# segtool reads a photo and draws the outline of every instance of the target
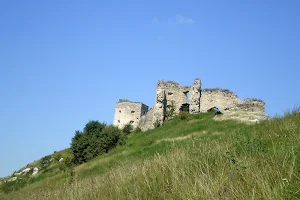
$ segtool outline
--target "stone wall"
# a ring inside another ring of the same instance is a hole
[[[248,99],[242,100],[238,99],[238,96],[232,92],[228,90],[220,89],[216,88],[218,89],[203,89],[201,92],[200,105],[200,112],[208,112],[206,111],[213,107],[217,107],[222,113],[227,113],[239,111],[255,112],[259,113],[264,114],[264,110],[265,104],[262,100],[256,99],[246,98]]]
[[[133,128],[136,128],[137,127],[141,117],[147,113],[148,111],[148,106],[139,102],[134,102],[126,100],[126,101],[123,100],[118,102],[117,101],[116,105],[114,117],[114,121],[113,123],[114,125],[120,127],[118,128],[122,128],[127,124],[132,124]]]
[[[208,112],[206,111],[213,107],[218,107],[221,112],[227,112],[225,111],[233,108],[237,105],[239,101],[237,95],[232,92],[228,90],[225,90],[216,88],[214,89],[204,89],[201,91],[200,106],[200,112]]]

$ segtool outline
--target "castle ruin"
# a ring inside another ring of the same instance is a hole
[[[133,128],[140,127],[143,131],[154,128],[154,124],[157,123],[162,124],[166,117],[167,110],[172,106],[174,110],[174,114],[178,114],[181,110],[192,114],[196,114],[202,112],[206,112],[210,109],[216,107],[224,114],[240,111],[247,112],[254,112],[264,116],[264,108],[265,104],[263,101],[256,99],[249,99],[242,100],[238,99],[237,95],[228,90],[220,89],[201,89],[201,79],[196,78],[192,86],[184,86],[172,81],[165,82],[160,80],[157,85],[154,107],[148,110],[148,106],[140,102],[134,102],[127,100],[121,100],[115,104],[116,106],[113,125],[123,128],[127,124],[132,124]]]

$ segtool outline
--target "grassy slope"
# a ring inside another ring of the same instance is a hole
[[[147,132],[131,134],[126,145],[117,147],[108,153],[82,165],[75,167],[75,177],[70,177],[69,172],[59,173],[54,176],[45,177],[19,190],[0,197],[4,199],[76,199],[80,200],[91,199],[233,199],[300,199],[300,113],[287,114],[284,118],[275,118],[262,124],[248,125],[233,121],[213,121],[210,114],[193,115],[193,119],[183,121],[178,119],[167,122],[161,127]],[[70,184],[70,178],[75,180]]]

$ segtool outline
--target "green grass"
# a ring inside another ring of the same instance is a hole
[[[119,146],[111,151],[75,168],[75,177],[68,172],[46,173],[39,174],[42,178],[37,177],[35,181],[16,191],[0,196],[0,199],[49,199],[53,200],[64,199],[76,199],[80,200],[91,199],[300,199],[300,116],[299,111],[287,113],[283,118],[277,117],[259,124],[249,125],[235,121],[216,121],[212,119],[213,115],[209,113],[190,116],[188,120],[175,119],[167,122],[162,126],[156,129],[138,133],[131,133],[125,145]],[[74,178],[74,182],[70,183],[70,177]]]

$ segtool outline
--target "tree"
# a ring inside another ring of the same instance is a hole
[[[78,164],[81,163],[86,162],[91,159],[97,156],[108,152],[112,148],[116,146],[122,136],[122,131],[116,127],[112,126],[108,126],[104,123],[101,123],[97,121],[90,121],[85,125],[84,132],[76,131],[71,143],[71,147],[74,157],[74,162]]]

